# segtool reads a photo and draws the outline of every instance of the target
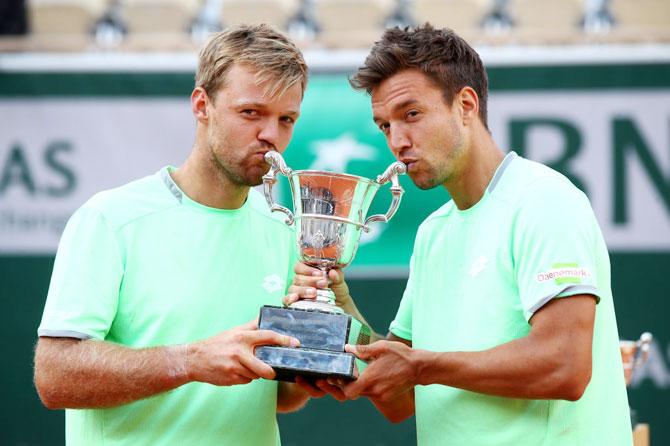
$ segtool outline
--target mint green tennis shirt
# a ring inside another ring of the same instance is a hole
[[[437,352],[485,350],[527,335],[530,331],[529,318],[551,300],[581,294],[595,295],[597,300],[593,347],[592,379],[579,401],[515,399],[491,396],[441,385],[419,386],[415,388],[418,445],[497,445],[561,446],[632,445],[632,435],[610,281],[610,264],[607,249],[587,197],[560,174],[540,164],[522,158],[511,152],[501,163],[481,200],[471,208],[461,211],[450,201],[426,219],[418,231],[411,263],[410,278],[396,317],[389,328],[395,335],[412,341],[413,347]]]
[[[96,195],[75,212],[66,226],[58,249],[42,322],[38,330],[40,336],[103,340],[135,348],[187,343],[212,336],[256,318],[263,304],[279,305],[291,280],[296,248],[292,230],[279,218],[271,215],[263,197],[252,188],[244,205],[236,210],[223,210],[206,207],[190,199],[178,188],[169,175],[170,168],[164,168],[156,174]],[[276,416],[277,382],[256,379],[251,384],[223,387],[200,383],[191,383],[144,400],[108,409],[66,410],[66,439],[68,445],[153,445],[276,445],[280,442]]]

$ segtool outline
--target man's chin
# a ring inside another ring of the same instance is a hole
[[[409,173],[410,178],[415,185],[417,187],[422,190],[429,190],[434,188],[439,185],[439,183],[430,178],[426,178],[421,176],[414,176]]]
[[[247,185],[253,187],[261,185],[263,182],[263,176],[268,173],[270,169],[269,165],[265,164],[262,167],[258,166],[254,166],[248,169],[247,173],[244,178]]]
[[[253,187],[260,186],[262,183],[263,185],[262,177],[258,179],[249,180],[247,183],[248,186]]]
[[[424,190],[429,190],[437,187],[439,185],[437,184],[431,184],[433,183],[427,184],[424,183],[420,184],[416,184],[415,182],[415,184],[419,189]]]

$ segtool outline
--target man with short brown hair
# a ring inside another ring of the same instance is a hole
[[[405,163],[412,181],[423,190],[442,185],[452,198],[421,224],[415,242],[407,287],[387,338],[366,346],[347,346],[347,350],[370,363],[353,383],[317,381],[316,388],[301,380],[300,384],[315,397],[327,392],[341,400],[367,396],[391,421],[400,421],[416,413],[418,444],[423,445],[630,445],[632,438],[610,281],[610,263],[605,243],[587,197],[558,172],[509,152],[506,156],[493,140],[486,122],[487,76],[478,54],[454,32],[426,25],[418,28],[386,30],[350,83],[370,93],[374,120],[395,157]],[[311,297],[328,282],[317,270],[298,263],[294,283],[284,303]],[[339,272],[331,271],[329,279],[340,307],[363,321]]]

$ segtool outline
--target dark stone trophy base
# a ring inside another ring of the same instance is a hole
[[[355,356],[344,351],[345,344],[369,344],[371,330],[347,314],[269,306],[263,306],[260,311],[259,328],[270,330],[297,338],[300,342],[300,347],[296,348],[269,346],[256,347],[255,356],[274,368],[277,374],[275,379],[285,381],[295,381],[295,376],[302,376],[311,379],[334,377],[349,379],[355,379],[355,370],[356,360]]]

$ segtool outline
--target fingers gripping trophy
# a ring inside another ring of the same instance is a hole
[[[296,239],[300,260],[327,273],[330,269],[347,267],[354,258],[362,232],[367,232],[371,222],[388,222],[398,209],[404,191],[397,177],[407,172],[403,162],[394,162],[374,180],[353,175],[313,170],[293,170],[287,166],[282,156],[276,150],[265,154],[265,160],[272,167],[263,178],[265,196],[271,210],[286,214],[286,225],[296,224]],[[272,330],[298,338],[301,344],[299,348],[264,346],[256,349],[256,356],[273,367],[279,380],[293,381],[297,375],[312,378],[339,377],[354,379],[355,357],[343,350],[346,343],[363,344],[369,342],[371,329],[341,310],[335,303],[335,296],[331,289],[318,290],[315,301],[299,300],[288,307],[264,306],[260,310],[259,328]],[[272,191],[278,173],[288,177],[293,199],[293,212],[274,202]],[[365,217],[379,187],[391,182],[392,199],[387,213]]]

